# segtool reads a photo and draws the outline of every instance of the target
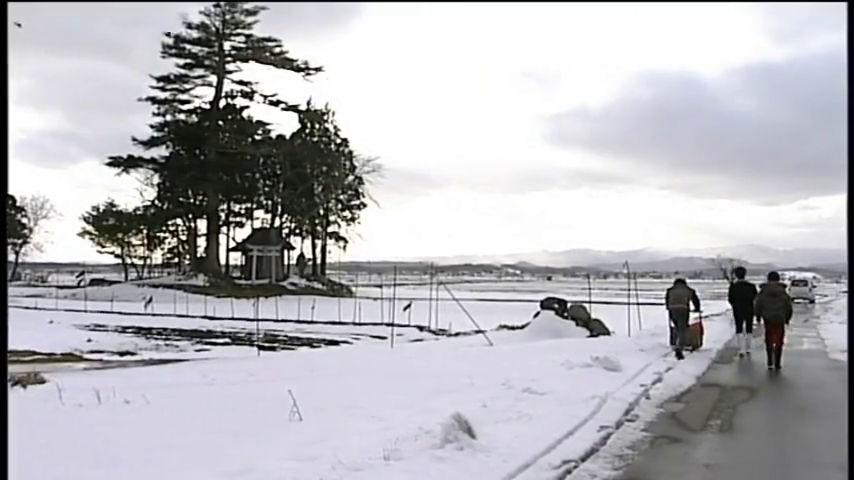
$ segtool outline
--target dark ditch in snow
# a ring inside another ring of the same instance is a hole
[[[294,335],[277,332],[261,331],[257,339],[255,332],[243,330],[205,329],[192,329],[188,328],[132,326],[97,324],[75,325],[82,330],[103,333],[115,333],[140,337],[149,340],[161,342],[190,342],[194,344],[209,347],[242,346],[256,348],[265,351],[279,351],[294,350],[300,348],[318,348],[353,344],[349,340]]]
[[[95,370],[151,366],[187,361],[183,359],[151,359],[115,360],[87,357],[86,354],[106,354],[118,357],[125,357],[137,354],[132,352],[110,352],[94,350],[82,352],[43,352],[32,350],[8,350],[7,355],[7,369],[10,374],[24,374],[28,372],[52,372],[72,370]]]

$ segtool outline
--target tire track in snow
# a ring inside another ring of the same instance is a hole
[[[633,381],[659,360],[666,358],[671,353],[670,352],[651,361],[646,364],[615,389],[601,396],[599,400],[592,410],[569,430],[550,443],[542,450],[524,462],[514,470],[502,477],[502,480],[511,480],[515,479],[526,471],[539,461],[558,447],[585,426],[602,410],[609,399],[616,393]]]
[[[671,355],[671,350],[647,363],[614,390],[603,395],[589,413],[566,432],[550,443],[542,450],[502,477],[501,480],[514,480],[523,474],[583,428],[598,415],[613,395],[633,382],[651,366]],[[625,423],[631,412],[650,391],[653,387],[661,382],[666,374],[678,364],[674,364],[664,370],[637,395],[629,404],[623,413],[614,424],[609,432],[592,445],[577,459],[562,463],[558,468],[568,465],[567,469],[558,472],[556,478],[561,479],[566,478],[576,468],[593,456],[619,429]],[[707,316],[705,320],[722,317],[729,312],[725,311]]]

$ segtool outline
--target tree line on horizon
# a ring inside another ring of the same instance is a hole
[[[124,207],[111,198],[93,206],[80,217],[84,225],[78,235],[92,243],[98,251],[120,261],[127,281],[131,271],[140,278],[157,263],[174,265],[183,271],[203,273],[215,278],[225,278],[219,253],[224,236],[226,249],[238,241],[234,235],[240,228],[265,226],[302,250],[307,243],[311,276],[326,276],[327,255],[331,247],[347,248],[351,232],[368,204],[367,184],[382,169],[377,159],[357,154],[339,127],[330,106],[317,106],[310,99],[304,104],[293,104],[261,89],[257,82],[241,74],[247,64],[261,65],[267,69],[299,75],[306,79],[323,72],[323,68],[292,56],[278,38],[256,33],[259,17],[266,7],[248,2],[216,2],[203,7],[195,18],[183,18],[181,31],[164,33],[159,57],[173,61],[173,71],[152,75],[151,94],[139,100],[151,105],[153,119],[148,137],[130,140],[143,153],[110,156],[105,165],[122,175],[132,175],[145,189],[141,204]],[[265,106],[297,117],[299,127],[290,134],[275,133],[274,126],[249,113],[252,106]]]

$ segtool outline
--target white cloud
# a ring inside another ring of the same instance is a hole
[[[581,247],[617,249],[653,246],[660,248],[699,247],[742,242],[782,245],[790,241],[813,242],[822,228],[835,233],[817,240],[838,247],[845,239],[834,235],[844,217],[844,198],[820,199],[792,206],[765,207],[723,200],[695,200],[688,196],[652,190],[641,177],[635,186],[608,187],[607,176],[614,173],[610,161],[587,153],[558,150],[542,138],[542,117],[557,110],[606,103],[636,74],[650,70],[685,70],[712,76],[732,67],[779,55],[790,46],[777,43],[764,27],[756,9],[745,4],[468,4],[387,4],[367,4],[357,20],[322,38],[285,38],[291,51],[326,67],[326,73],[307,84],[299,79],[258,75],[295,101],[311,96],[331,104],[343,129],[362,153],[379,156],[389,169],[388,179],[375,192],[383,208],[369,208],[347,257],[370,258],[508,252]],[[75,236],[78,216],[89,206],[133,183],[114,184],[111,172],[93,163],[61,170],[37,169],[15,162],[13,151],[10,173],[13,193],[40,191],[53,197],[65,215],[44,258],[67,260],[92,256],[91,249]],[[50,121],[52,113],[28,111],[13,107],[11,124],[17,135],[36,135],[39,121]],[[826,217],[816,222],[816,210]],[[801,209],[809,204],[820,210]]]

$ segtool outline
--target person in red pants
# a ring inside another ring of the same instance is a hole
[[[767,274],[767,283],[760,286],[755,305],[755,314],[758,321],[765,321],[765,337],[767,364],[769,370],[780,370],[785,333],[785,326],[788,325],[793,315],[792,300],[786,291],[786,287],[780,280],[779,272],[773,271]]]

